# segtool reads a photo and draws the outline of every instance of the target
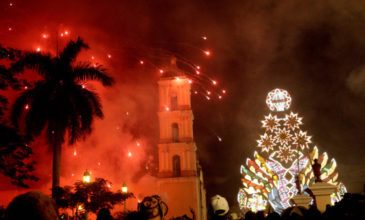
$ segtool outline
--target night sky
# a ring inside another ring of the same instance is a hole
[[[288,90],[293,99],[291,110],[303,118],[302,130],[306,130],[321,153],[325,152],[337,161],[340,180],[344,182],[350,192],[358,193],[363,192],[365,177],[365,149],[365,2],[356,0],[260,1],[238,1],[187,0],[177,1],[143,0],[125,1],[118,0],[98,1],[85,0],[25,1],[16,1],[1,0],[0,5],[0,45],[31,50],[39,47],[44,51],[55,52],[55,35],[67,30],[71,33],[59,40],[61,48],[69,40],[81,36],[92,48],[82,53],[80,59],[103,64],[117,81],[113,88],[103,88],[98,84],[91,83],[86,85],[100,94],[104,106],[105,120],[95,122],[93,135],[74,146],[64,146],[62,183],[71,184],[87,167],[97,174],[118,184],[126,180],[136,185],[134,189],[138,192],[139,182],[144,181],[144,186],[148,185],[148,180],[139,164],[155,154],[158,142],[157,93],[158,68],[167,62],[170,55],[175,54],[202,68],[202,73],[216,80],[220,89],[226,89],[227,93],[222,100],[215,99],[207,100],[200,94],[192,96],[192,104],[194,115],[194,130],[199,156],[204,172],[208,197],[218,194],[227,197],[230,204],[236,205],[236,196],[240,182],[239,166],[245,163],[247,157],[252,157],[260,134],[264,133],[260,122],[269,111],[265,103],[266,94],[275,87]],[[50,180],[48,163],[52,159],[41,137],[34,144],[35,154],[39,156],[37,173],[42,180],[31,185],[34,189],[47,188]],[[4,183],[0,193],[4,193],[12,186]],[[212,88],[209,82],[196,88]],[[212,54],[206,57],[202,51],[210,49]],[[130,158],[124,156],[131,151],[135,157]],[[50,36],[46,39],[42,39],[43,32]],[[140,59],[146,61],[145,65],[140,65]],[[78,157],[72,155],[76,147]],[[142,150],[135,145],[140,142]],[[95,165],[99,159],[102,165]]]

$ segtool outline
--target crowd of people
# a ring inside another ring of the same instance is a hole
[[[314,206],[307,208],[294,206],[287,209],[280,214],[276,212],[268,213],[261,211],[256,213],[249,211],[244,214],[231,213],[226,199],[218,195],[212,197],[208,214],[208,220],[235,220],[239,219],[246,220],[328,220],[332,219],[351,220],[365,220],[365,195],[357,194],[351,194],[347,193],[342,200],[338,202],[333,206],[328,205],[326,211],[322,213]],[[49,197],[40,192],[33,191],[18,196],[10,203],[6,209],[0,210],[0,220],[20,220],[24,219],[31,220],[47,220],[68,219],[68,216],[60,216],[53,200]],[[163,219],[167,212],[166,205],[158,196],[151,196],[144,199],[139,207],[137,211],[131,212],[127,215],[116,218],[111,215],[110,210],[104,208],[100,210],[97,215],[97,220],[137,220],[158,220]],[[190,215],[186,215],[169,220],[195,220],[195,215],[192,209]],[[81,220],[83,218],[77,218]]]

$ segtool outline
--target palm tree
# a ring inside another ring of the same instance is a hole
[[[36,72],[44,78],[35,83],[34,87],[22,93],[16,100],[13,105],[11,113],[11,119],[14,126],[23,128],[26,134],[30,136],[35,137],[42,135],[43,131],[53,152],[53,171],[52,188],[58,187],[60,182],[61,156],[61,147],[65,140],[67,134],[70,145],[91,133],[92,129],[91,125],[95,117],[103,118],[102,107],[99,98],[97,94],[84,88],[80,85],[80,81],[87,80],[96,80],[101,82],[105,86],[111,86],[115,80],[107,75],[105,70],[101,65],[93,66],[89,63],[75,63],[75,59],[82,49],[89,49],[88,45],[79,37],[76,41],[70,41],[59,56],[53,57],[49,54],[33,52],[28,52],[12,65],[12,69],[16,72],[24,71],[24,68],[30,69]]]

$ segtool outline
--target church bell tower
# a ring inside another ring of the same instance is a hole
[[[202,170],[198,162],[196,152],[197,148],[193,136],[193,114],[191,108],[191,82],[176,65],[176,58],[172,58],[170,66],[166,70],[158,82],[159,90],[159,109],[158,113],[160,132],[160,140],[158,146],[159,165],[158,173],[159,185],[162,199],[168,204],[168,210],[167,218],[182,216],[186,214],[191,217],[190,208],[194,209],[195,219],[205,220],[207,215],[205,193]]]

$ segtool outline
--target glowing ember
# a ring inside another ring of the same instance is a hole
[[[132,153],[130,152],[128,152],[128,157],[132,157]]]
[[[111,54],[109,54],[106,56],[110,59],[112,57]]]
[[[145,63],[143,62],[145,61],[141,60],[138,62],[142,65]]]
[[[217,85],[217,81],[213,80],[212,79],[212,84],[215,85]]]
[[[37,52],[40,52],[41,50],[40,46],[39,48],[38,46],[36,49]]]
[[[204,52],[206,56],[210,56],[211,54],[212,53],[208,50],[206,51],[204,51]]]
[[[25,106],[26,111],[27,110],[29,109],[29,105],[27,103]]]

